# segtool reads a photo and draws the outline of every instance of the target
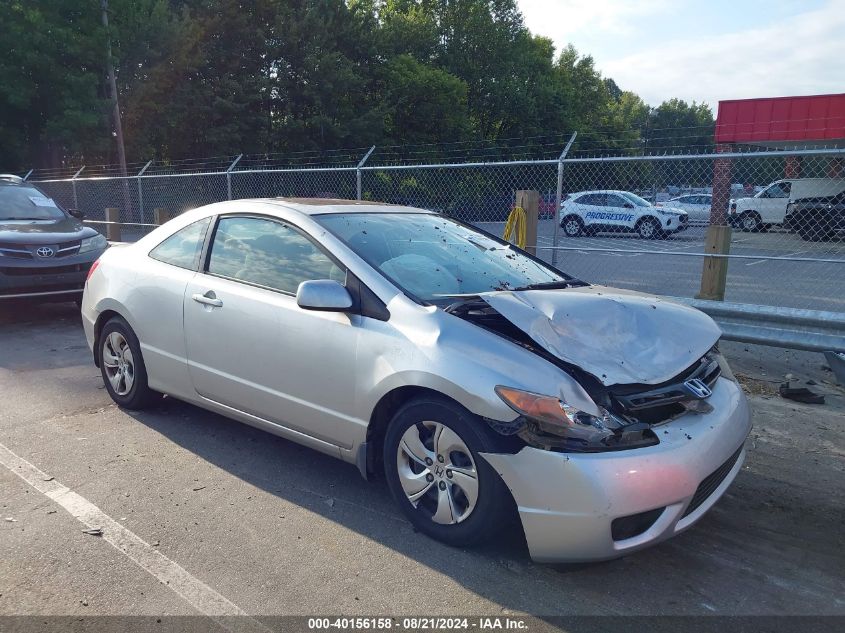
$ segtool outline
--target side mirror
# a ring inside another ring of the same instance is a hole
[[[75,208],[71,208],[67,209],[68,212],[71,216],[81,220],[85,218],[86,217],[84,213],[80,210]]]
[[[353,305],[352,297],[344,286],[335,280],[308,280],[300,283],[296,295],[298,306],[304,309],[318,311],[343,312],[348,311]]]

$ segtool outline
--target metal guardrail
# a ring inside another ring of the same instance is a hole
[[[836,312],[730,303],[678,297],[669,297],[673,300],[701,310],[713,318],[722,329],[724,338],[728,340],[799,350],[823,353],[840,384],[845,385],[845,314]]]
[[[742,304],[677,297],[671,299],[701,310],[713,318],[723,330],[725,339],[792,349],[817,352],[835,351],[845,353],[845,314],[835,312]]]

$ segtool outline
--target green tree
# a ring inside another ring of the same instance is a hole
[[[406,53],[395,57],[386,64],[383,81],[384,87],[385,133],[392,144],[408,144],[452,142],[465,138],[468,132],[467,87],[465,82],[443,70],[426,66]]]
[[[713,113],[704,105],[671,99],[652,111],[637,95],[624,90],[597,70],[593,59],[569,46],[557,54],[551,41],[528,32],[515,0],[153,0],[109,0],[110,33],[103,32],[98,2],[10,0],[0,25],[0,43],[9,53],[0,58],[0,141],[4,168],[113,160],[114,147],[105,80],[105,45],[111,42],[130,162],[154,157],[172,159],[247,152],[296,151],[385,144],[435,144],[467,140],[519,146],[523,155],[546,155],[576,129],[579,133],[578,150],[669,151],[681,147],[707,148],[712,142]],[[487,159],[510,156],[510,152],[484,151]]]
[[[652,111],[648,123],[648,129],[643,132],[649,150],[665,149],[676,153],[680,151],[694,151],[698,152],[710,150],[713,146],[715,120],[709,106],[703,103],[699,104],[694,101],[689,104],[683,100],[674,98],[664,102]]]
[[[102,90],[104,42],[98,3],[82,3],[71,0],[44,0],[37,3],[14,0],[5,5],[0,23],[0,77],[0,158],[4,169],[23,169],[26,165],[47,164],[58,166],[67,158],[89,152],[100,154],[107,152],[111,140],[104,134],[109,105]]]
[[[244,4],[235,0],[218,0],[193,7],[183,6],[179,15],[169,15],[152,2],[150,8],[165,27],[167,36],[158,42],[164,49],[126,45],[119,50],[126,53],[121,59],[122,67],[128,69],[121,76],[122,97],[125,114],[127,143],[133,155],[173,158],[227,154],[236,151],[264,151],[271,136],[271,87],[268,37],[274,15],[272,3],[261,1]],[[125,31],[132,27],[134,14],[129,14],[126,23],[117,23],[115,27]]]

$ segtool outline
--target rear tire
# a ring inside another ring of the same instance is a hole
[[[439,397],[422,397],[410,401],[397,412],[388,426],[384,444],[384,463],[386,479],[392,494],[402,511],[418,531],[452,546],[476,545],[490,539],[507,525],[512,503],[510,493],[499,476],[479,453],[498,451],[500,444],[495,433],[480,419],[456,403]]]
[[[126,321],[120,317],[113,317],[103,327],[98,338],[98,347],[99,363],[104,384],[113,401],[121,407],[133,410],[142,410],[155,404],[162,398],[161,394],[149,388],[145,366],[137,337]]]
[[[564,218],[561,222],[561,227],[564,233],[568,237],[578,237],[584,232],[585,226],[582,220],[578,216],[570,215]]]

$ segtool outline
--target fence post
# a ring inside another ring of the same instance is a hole
[[[160,226],[165,223],[171,219],[170,215],[165,208],[156,208],[153,210],[154,218],[154,223]]]
[[[727,207],[729,203],[731,182],[731,158],[716,158],[714,162],[712,199],[710,221],[707,231],[704,249],[706,254],[727,255],[730,251],[731,229],[727,224]],[[699,293],[695,295],[697,299],[724,301],[726,285],[727,271],[729,259],[725,257],[704,257]],[[716,147],[716,153],[725,153],[730,151],[730,145],[723,144]]]
[[[137,178],[138,194],[138,199],[140,215],[140,223],[143,224],[145,223],[145,214],[143,200],[142,182],[141,178],[153,161],[149,160],[139,172],[136,177]]]
[[[537,252],[537,237],[539,206],[539,192],[535,190],[517,190],[515,197],[515,205],[524,209],[526,220],[526,235],[525,250],[531,254],[536,256]]]
[[[23,181],[27,181],[27,180],[32,173],[33,173],[34,169],[30,169],[22,179]]]
[[[120,214],[120,209],[116,208],[105,208],[106,230],[106,235],[108,240],[114,242],[121,242],[121,237]]]
[[[375,149],[375,146],[372,146],[363,157],[356,167],[356,199],[361,201],[362,197],[362,168],[368,159]]]
[[[234,160],[231,164],[226,171],[227,187],[227,199],[232,200],[231,172],[241,159],[244,154],[239,154]]]
[[[72,189],[74,204],[74,208],[78,210],[79,208],[77,193],[76,184],[76,179],[83,170],[84,170],[85,166],[83,165],[74,175],[71,179]]]
[[[551,260],[552,266],[557,266],[558,245],[560,222],[559,218],[562,199],[564,160],[568,153],[577,136],[577,130],[571,136],[560,156],[558,162],[557,185],[555,203],[555,208],[553,214],[553,238],[552,247],[553,247]]]

